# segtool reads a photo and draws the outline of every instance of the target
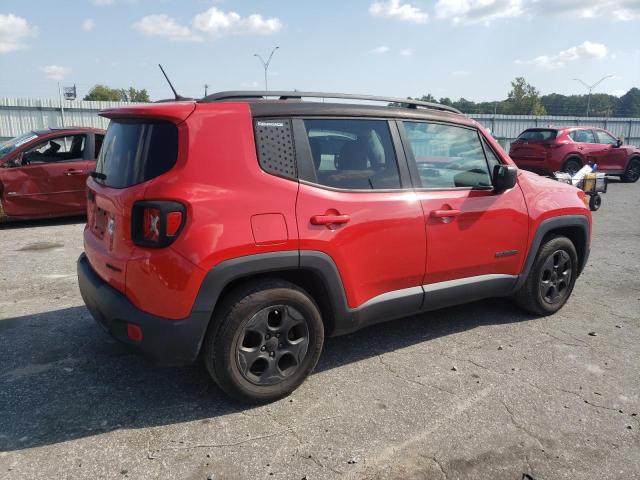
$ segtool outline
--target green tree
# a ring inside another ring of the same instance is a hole
[[[507,101],[508,105],[508,113],[523,115],[545,115],[546,111],[540,99],[540,94],[538,90],[527,82],[523,77],[518,77],[511,82],[512,90],[509,92]]]
[[[99,84],[94,86],[84,98],[84,100],[93,101],[115,101],[138,102],[149,102],[150,99],[146,89],[138,90],[132,87],[125,89],[116,89],[103,85]]]
[[[627,93],[620,97],[616,110],[615,114],[619,116],[634,117],[640,117],[640,89],[634,87],[630,89]]]

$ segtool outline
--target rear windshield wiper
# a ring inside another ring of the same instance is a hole
[[[90,171],[89,174],[92,178],[99,180],[106,180],[107,176],[103,173],[95,171]]]

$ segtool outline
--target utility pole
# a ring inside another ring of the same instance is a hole
[[[204,96],[206,97],[208,93],[208,89],[209,85],[207,84],[205,84],[204,87]]]
[[[264,71],[265,91],[268,91],[268,77],[267,79],[268,70],[270,63],[275,52],[275,51],[279,49],[279,46],[276,46],[272,51],[266,62],[264,60],[259,54],[254,54],[254,56],[258,58],[262,65],[264,69]]]
[[[58,88],[59,97],[61,113],[61,126],[64,127],[65,125],[65,121],[64,108],[62,94],[61,89],[60,82],[57,82]]]
[[[587,84],[587,83],[580,79],[576,78],[574,78],[574,80],[579,82],[585,86],[588,90],[588,97],[587,110],[586,114],[588,118],[589,117],[590,107],[590,99],[593,89],[599,85],[600,83],[609,78],[613,78],[613,75],[607,75],[599,80],[599,81],[592,85]]]

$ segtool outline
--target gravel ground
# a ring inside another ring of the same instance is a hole
[[[0,479],[46,478],[323,479],[335,478],[522,479],[525,473],[536,479],[640,479],[640,185],[612,183],[595,220],[591,259],[568,304],[556,315],[540,319],[521,312],[504,299],[484,301],[372,327],[352,335],[328,340],[316,372],[291,397],[267,406],[247,408],[230,401],[209,379],[201,365],[178,369],[155,368],[114,342],[95,324],[84,307],[76,285],[75,261],[82,249],[82,220],[32,223],[0,229]]]

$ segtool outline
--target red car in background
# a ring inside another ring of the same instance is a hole
[[[86,213],[86,180],[90,171],[94,170],[97,156],[104,138],[105,130],[92,128],[73,127],[69,128],[54,128],[29,132],[0,144],[0,221],[83,215]]]
[[[636,182],[640,177],[640,147],[622,144],[622,141],[603,129],[587,127],[577,127],[555,128],[549,128],[530,128],[521,133],[517,139],[510,146],[510,156],[519,167],[524,169],[542,173],[550,174],[557,171],[563,171],[574,175],[584,164],[598,164],[598,171],[613,175],[619,175],[624,182]]]

